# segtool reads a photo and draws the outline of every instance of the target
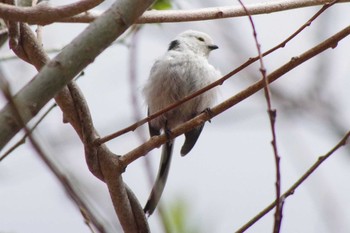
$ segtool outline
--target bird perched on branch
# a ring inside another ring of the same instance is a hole
[[[161,58],[156,61],[151,70],[149,78],[143,90],[144,95],[148,106],[148,116],[168,106],[201,89],[215,81],[220,77],[220,72],[208,63],[208,56],[211,51],[219,48],[213,42],[209,35],[199,31],[188,30],[178,35],[170,44],[168,50]],[[151,136],[160,135],[161,130],[168,135],[171,134],[171,130],[180,124],[187,121],[211,107],[216,98],[216,90],[214,88],[186,102],[154,119],[149,122],[149,131]],[[144,210],[148,216],[152,214],[158,203],[166,182],[170,166],[173,148],[174,144],[174,140],[168,140],[162,147],[161,161],[156,181]],[[203,128],[203,124],[185,133],[185,141],[180,152],[183,157],[192,149],[198,138]]]

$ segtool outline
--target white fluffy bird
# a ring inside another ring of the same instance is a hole
[[[188,30],[178,35],[170,44],[168,50],[161,58],[156,61],[151,70],[149,78],[145,86],[143,91],[148,107],[148,114],[150,115],[178,101],[217,80],[220,76],[220,72],[208,63],[208,56],[211,51],[218,48],[207,34],[198,31]],[[154,119],[149,122],[149,130],[151,136],[159,135],[161,130],[167,133],[171,133],[171,129],[189,120],[212,106],[216,98],[216,90],[212,89],[197,97],[173,109]],[[163,145],[160,166],[156,181],[144,210],[147,215],[151,215],[155,209],[158,203],[166,182],[169,171],[174,141],[170,140]],[[180,152],[182,156],[186,155],[193,147],[197,140],[203,128],[204,124],[184,134],[185,136],[185,141]]]

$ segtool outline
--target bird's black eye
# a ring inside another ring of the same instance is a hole
[[[200,37],[197,37],[198,40],[202,42],[204,42],[204,38]]]

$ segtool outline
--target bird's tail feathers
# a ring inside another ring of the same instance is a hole
[[[153,187],[150,195],[146,204],[144,208],[144,212],[149,216],[153,213],[159,201],[165,186],[167,179],[170,167],[172,157],[174,142],[173,140],[164,144],[162,147],[161,161],[160,162],[159,169],[154,186]]]
[[[203,124],[197,127],[186,133],[185,134],[185,141],[181,149],[181,156],[184,156],[189,153],[194,146],[198,139],[201,133],[204,126],[204,122]]]

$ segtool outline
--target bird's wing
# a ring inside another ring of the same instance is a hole
[[[192,148],[193,148],[201,133],[204,126],[204,122],[203,124],[197,127],[186,133],[185,134],[185,141],[181,149],[181,155],[184,156],[188,153],[189,153]]]
[[[167,179],[170,167],[172,154],[173,150],[173,145],[174,141],[167,141],[162,147],[162,151],[160,164],[159,169],[154,186],[153,185],[152,191],[146,204],[144,208],[144,211],[146,215],[150,216],[154,211],[159,201],[165,186]]]

